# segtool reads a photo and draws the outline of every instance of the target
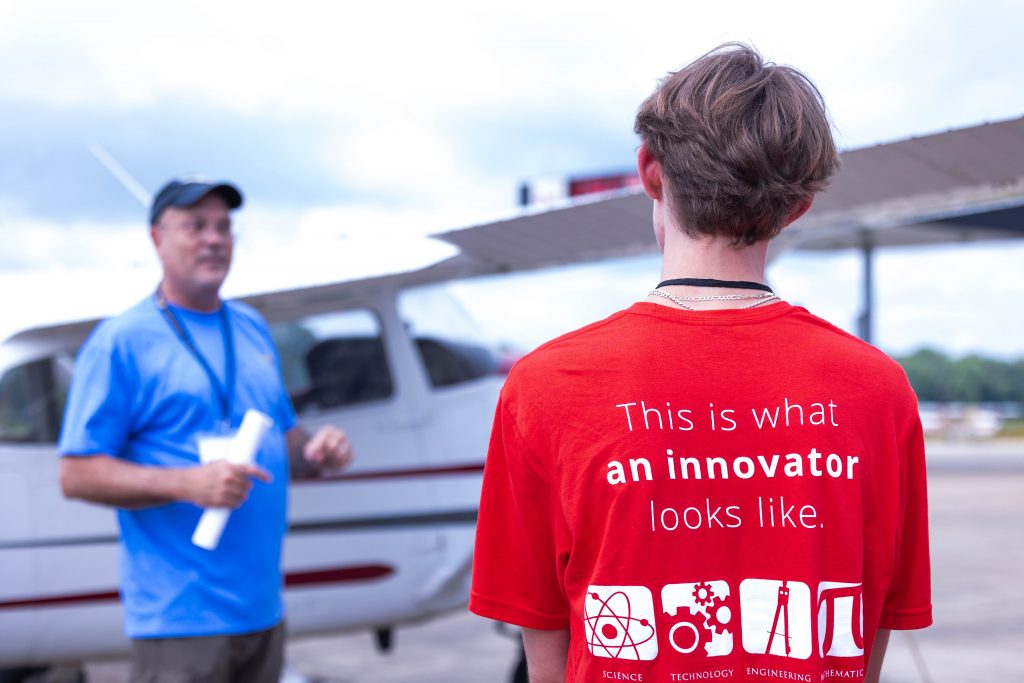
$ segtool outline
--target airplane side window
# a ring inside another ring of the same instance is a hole
[[[441,284],[408,289],[399,295],[398,308],[400,316],[410,329],[431,384],[435,388],[449,387],[500,373],[499,359],[471,319],[448,289]]]
[[[70,379],[69,365],[63,356],[56,358],[43,358],[9,369],[0,380],[0,443],[55,443],[58,437]]]
[[[304,413],[386,399],[393,394],[394,389],[379,321],[373,313],[364,308],[318,315],[271,325],[271,331],[280,352],[283,376],[297,413]]]

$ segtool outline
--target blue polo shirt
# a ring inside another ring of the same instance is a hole
[[[232,513],[218,547],[211,552],[191,544],[191,536],[203,510],[190,503],[174,503],[137,510],[118,510],[122,540],[121,571],[126,634],[132,638],[194,636],[245,633],[269,628],[282,619],[281,543],[286,529],[288,462],[284,433],[295,424],[295,415],[282,380],[276,348],[265,322],[253,308],[237,302],[225,302],[237,368],[230,413],[231,429],[238,427],[246,410],[254,407],[275,420],[255,459],[274,476],[271,484],[255,482],[247,502]],[[123,314],[100,324],[83,346],[76,363],[59,446],[62,457],[107,454],[141,465],[164,467],[196,466],[199,462],[198,439],[216,432],[222,422],[222,403],[209,376],[158,307],[151,296]],[[199,313],[170,305],[171,310],[224,386],[227,366],[221,313]]]

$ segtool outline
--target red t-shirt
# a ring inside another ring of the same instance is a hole
[[[919,629],[931,623],[924,449],[916,399],[901,368],[881,352],[799,308],[782,303],[752,309],[693,312],[639,302],[623,312],[548,343],[518,362],[509,376],[497,410],[483,482],[470,609],[480,615],[534,629],[571,629],[567,681],[804,681],[861,680],[877,629]]]

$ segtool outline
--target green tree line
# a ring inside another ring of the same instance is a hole
[[[1001,361],[972,354],[958,359],[952,359],[941,353],[931,349],[921,349],[910,355],[894,357],[905,370],[912,385],[921,401],[958,402],[1002,402],[1007,401],[1024,402],[1024,358],[1013,361]]]

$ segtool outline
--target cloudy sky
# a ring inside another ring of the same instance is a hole
[[[6,239],[0,255],[0,274],[40,272],[59,291],[82,266],[151,265],[142,207],[88,151],[97,142],[151,192],[172,175],[194,172],[233,179],[247,192],[237,273],[245,267],[245,253],[293,253],[280,267],[301,271],[299,245],[315,245],[310,258],[327,259],[364,239],[422,248],[408,234],[428,228],[456,227],[513,211],[519,182],[627,169],[637,146],[631,123],[636,107],[660,77],[727,39],[751,42],[773,61],[797,65],[817,82],[829,105],[843,149],[1024,115],[1023,4],[1012,0],[829,3],[535,2],[428,2],[330,3],[296,0],[286,3],[120,0],[0,2],[0,227]],[[959,353],[975,350],[1007,356],[1024,355],[1024,316],[1007,314],[1023,297],[1024,245],[892,251],[879,256],[879,345],[898,353],[926,343]],[[529,345],[641,296],[658,273],[652,259],[635,260],[459,287],[459,295],[495,334]],[[850,254],[784,257],[770,270],[772,281],[786,298],[806,304],[849,330],[857,313],[858,263]]]

